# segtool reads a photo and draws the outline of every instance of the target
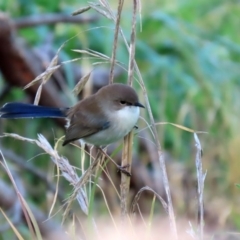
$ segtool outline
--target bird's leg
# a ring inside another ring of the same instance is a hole
[[[105,152],[104,151],[102,148],[98,148],[113,164],[117,167],[118,171],[119,171],[125,174],[130,177],[131,175],[131,173],[125,169],[129,167],[129,164],[125,165],[126,166],[121,166],[116,163],[109,155]]]
[[[119,171],[125,174],[130,177],[131,175],[131,173],[125,169],[127,168],[131,165],[128,164],[124,166],[117,165],[118,171],[119,173]]]

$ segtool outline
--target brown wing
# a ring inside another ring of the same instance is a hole
[[[66,131],[65,140],[63,144],[63,146],[71,142],[91,135],[109,127],[110,123],[109,122],[105,120],[104,112],[100,111],[100,106],[95,102],[97,101],[89,101],[90,99],[87,101],[84,100],[79,103],[73,107],[68,110],[67,115],[70,120],[70,124]]]

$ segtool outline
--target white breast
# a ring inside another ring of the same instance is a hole
[[[122,109],[117,111],[116,114],[113,115],[113,120],[112,120],[115,124],[114,128],[119,129],[117,130],[123,133],[123,137],[129,133],[136,124],[139,117],[139,113],[140,113],[139,107],[131,106],[127,106]]]
[[[100,146],[101,145],[107,145],[111,143],[115,142],[121,139],[129,133],[133,128],[136,124],[138,120],[140,111],[139,107],[133,106],[126,106],[120,110],[113,112],[109,113],[110,119],[110,127],[107,129],[99,132],[91,136],[84,139],[84,141],[91,144]]]

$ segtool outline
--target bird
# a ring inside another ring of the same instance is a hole
[[[0,118],[10,119],[29,118],[66,118],[66,129],[65,138],[62,145],[64,146],[77,140],[83,140],[85,143],[99,147],[108,145],[118,141],[125,137],[136,125],[140,114],[140,109],[145,107],[140,103],[136,91],[129,85],[118,83],[114,83],[103,87],[94,94],[80,101],[70,108],[56,108],[16,102],[10,102],[5,104],[0,110]]]

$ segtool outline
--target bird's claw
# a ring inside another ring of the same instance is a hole
[[[118,172],[121,172],[125,174],[130,177],[132,176],[130,172],[125,169],[127,168],[131,165],[128,164],[124,166],[118,166],[120,165],[117,166],[118,170]]]

